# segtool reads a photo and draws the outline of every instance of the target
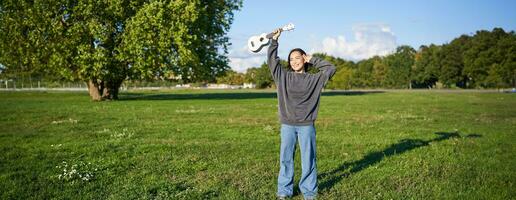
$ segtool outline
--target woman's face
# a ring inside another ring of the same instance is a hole
[[[290,54],[290,62],[289,60],[290,65],[295,72],[302,72],[304,69],[304,59],[301,53],[297,51],[295,51]]]

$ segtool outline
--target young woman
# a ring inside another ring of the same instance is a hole
[[[277,56],[278,48],[278,39],[281,34],[281,29],[277,29],[268,50],[268,65],[274,80],[277,87],[279,115],[281,126],[280,169],[278,179],[277,195],[279,199],[284,199],[293,195],[294,173],[294,155],[296,142],[299,142],[302,166],[302,174],[299,183],[299,187],[305,199],[314,199],[317,193],[316,143],[316,131],[314,125],[317,116],[321,92],[324,86],[330,78],[334,75],[336,68],[330,63],[319,58],[308,55],[301,49],[295,49],[291,50],[288,56],[288,71],[281,66],[279,57]],[[315,74],[306,73],[306,69],[311,64],[320,71]]]

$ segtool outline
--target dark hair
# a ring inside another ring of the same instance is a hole
[[[302,55],[306,55],[306,52],[300,48],[295,48],[293,49],[289,52],[287,61],[288,65],[288,69],[293,71],[293,70],[290,64],[290,57],[292,53],[296,51],[300,53]],[[309,64],[305,63],[303,69],[304,67],[304,71],[307,72],[308,65]]]

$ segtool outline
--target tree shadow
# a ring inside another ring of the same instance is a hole
[[[276,98],[276,92],[234,92],[232,93],[186,93],[178,94],[168,93],[164,94],[140,93],[130,93],[122,94],[120,100],[211,100],[234,99],[249,99],[272,98]]]
[[[322,93],[322,96],[345,96],[362,95],[369,94],[384,93],[384,91],[376,90],[368,90],[362,91],[356,90],[352,91],[348,90],[333,90],[331,91],[326,91]]]
[[[352,174],[356,173],[382,161],[385,158],[410,151],[411,150],[422,147],[427,146],[432,143],[438,142],[452,138],[456,138],[461,137],[458,132],[436,132],[438,137],[430,140],[410,139],[404,139],[399,142],[388,147],[383,150],[370,153],[365,156],[360,160],[351,162],[346,162],[342,164],[337,168],[331,171],[322,173],[318,176],[318,180],[322,180],[319,185],[319,190],[323,191],[331,189],[335,184],[339,183],[342,179],[347,177]],[[478,134],[470,134],[464,137],[473,137],[482,137]]]
[[[180,94],[168,93],[163,94],[143,93],[121,93],[119,96],[119,100],[123,101],[126,100],[213,100],[236,99],[249,99],[272,98],[277,98],[276,92],[224,92],[202,93],[184,93]],[[380,93],[383,91],[328,91],[321,94],[323,96],[339,96],[362,95],[376,93]]]

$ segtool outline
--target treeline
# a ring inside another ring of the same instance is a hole
[[[417,50],[407,45],[399,46],[394,53],[386,56],[377,56],[357,62],[350,61],[320,53],[313,54],[333,63],[337,68],[337,72],[326,87],[332,89],[372,88],[501,88],[516,87],[516,36],[514,31],[506,32],[501,28],[495,28],[491,31],[481,30],[472,35],[463,35],[443,45],[423,45]],[[221,83],[253,82],[260,88],[271,87],[273,83],[266,64],[259,67],[248,69],[245,74],[230,72],[224,77],[217,79]],[[287,63],[283,61],[284,67]]]

